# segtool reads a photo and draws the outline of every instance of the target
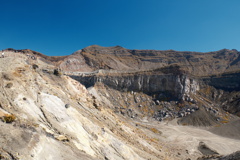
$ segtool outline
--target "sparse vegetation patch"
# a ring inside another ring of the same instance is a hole
[[[2,121],[6,123],[11,123],[15,121],[16,120],[16,116],[12,114],[5,114],[2,118],[1,116]]]

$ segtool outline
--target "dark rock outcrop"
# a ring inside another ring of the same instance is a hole
[[[240,151],[236,152],[235,152],[231,154],[220,158],[219,160],[239,160],[240,158]]]
[[[203,78],[202,80],[207,84],[216,88],[217,89],[221,89],[227,91],[240,91],[240,72],[235,72],[237,73],[226,73],[219,75],[214,75],[207,77]]]

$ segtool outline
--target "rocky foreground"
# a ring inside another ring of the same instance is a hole
[[[0,85],[0,159],[32,159],[37,160],[48,159],[113,159],[153,159],[226,159],[238,157],[240,148],[240,133],[239,120],[240,110],[239,106],[240,98],[239,86],[240,54],[237,50],[224,50],[208,53],[180,52],[174,51],[130,50],[120,47],[109,47],[91,46],[67,56],[61,57],[49,57],[37,52],[29,50],[19,50],[9,49],[5,50],[5,58],[0,58],[0,74],[1,78]]]

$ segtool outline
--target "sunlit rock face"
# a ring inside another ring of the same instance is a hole
[[[163,93],[167,92],[171,95],[173,99],[181,99],[185,100],[189,97],[190,93],[195,94],[198,89],[199,91],[199,86],[197,81],[195,79],[191,78],[190,78],[186,75],[163,74],[156,74],[152,73],[148,74],[138,74],[134,75],[133,73],[129,74],[123,74],[119,73],[121,74],[96,75],[86,76],[88,75],[78,76],[70,76],[73,78],[77,80],[88,87],[93,86],[96,82],[100,82],[115,89],[122,91],[128,91],[141,92],[152,95],[158,93]]]

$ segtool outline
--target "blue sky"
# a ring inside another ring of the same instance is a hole
[[[224,48],[240,50],[240,0],[0,0],[0,49],[12,48],[19,49],[31,49],[51,56],[69,55],[75,51],[91,45],[112,46],[119,45],[129,49],[149,49],[164,50],[171,49],[183,51],[198,51],[203,52],[220,50]]]

